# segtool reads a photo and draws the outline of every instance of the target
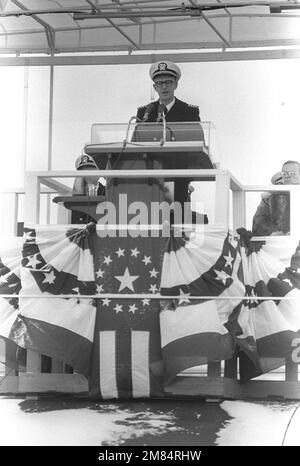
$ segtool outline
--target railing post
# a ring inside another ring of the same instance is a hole
[[[292,382],[298,381],[298,364],[292,361],[286,361],[285,366],[285,380],[288,381],[294,381]]]
[[[245,192],[243,191],[233,191],[232,194],[232,200],[233,206],[232,204],[233,212],[233,229],[235,230],[242,227],[246,227],[246,210],[245,205],[246,199]]]
[[[37,175],[32,172],[26,172],[25,175],[25,223],[39,224],[40,199],[40,183]]]
[[[18,236],[18,219],[19,201],[19,193],[15,192],[14,195],[14,221],[13,232],[14,236]]]
[[[238,361],[236,356],[233,356],[231,359],[225,360],[225,364],[224,375],[225,377],[233,379],[237,379],[237,363]]]
[[[41,373],[41,354],[37,352],[31,350],[27,350],[27,359],[26,372],[31,373]]]
[[[230,177],[229,173],[225,172],[216,175],[215,201],[215,223],[220,223],[225,224],[228,228],[229,222],[229,199],[230,181]]]
[[[210,377],[220,377],[221,373],[221,362],[219,361],[211,361],[213,362],[208,362],[207,369],[207,375]]]
[[[40,183],[37,175],[32,172],[26,172],[25,175],[25,224],[39,224],[40,199]],[[41,372],[41,355],[35,351],[27,350],[27,357],[26,372],[33,372],[37,373]]]
[[[290,234],[293,236],[297,236],[299,239],[300,227],[299,207],[300,187],[298,186],[293,186],[293,189],[290,190]]]
[[[5,374],[8,375],[18,375],[18,367],[16,349],[16,344],[11,341],[7,340],[5,343]]]

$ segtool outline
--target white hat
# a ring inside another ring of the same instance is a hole
[[[282,173],[280,172],[278,172],[274,174],[271,179],[271,183],[277,185],[283,184],[282,175]]]
[[[81,169],[87,167],[93,167],[97,169],[99,168],[92,157],[86,154],[84,154],[82,155],[76,159],[75,164],[76,169]]]
[[[179,67],[174,63],[170,61],[161,61],[151,65],[149,72],[150,76],[152,80],[156,77],[161,75],[165,75],[167,74],[172,76],[178,79],[181,77],[181,72]]]

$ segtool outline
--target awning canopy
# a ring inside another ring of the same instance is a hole
[[[0,0],[0,53],[15,56],[26,54],[46,54],[52,58],[62,54],[85,54],[106,52],[106,56],[134,55],[149,55],[149,52],[173,52],[184,51],[191,53],[202,51],[224,53],[240,50],[244,53],[274,48],[281,50],[300,46],[300,0],[266,2],[262,1],[210,0],[162,0],[158,1],[146,0],[105,0]]]

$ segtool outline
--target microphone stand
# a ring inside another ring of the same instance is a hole
[[[127,127],[126,134],[125,138],[123,142],[123,146],[122,150],[123,149],[125,148],[128,141],[129,132],[130,126],[133,120],[137,121],[140,120],[136,117],[138,116],[132,116],[129,121]]]
[[[161,115],[161,117],[163,121],[163,134],[162,138],[160,142],[160,146],[163,146],[166,141],[166,131],[167,129],[166,124],[166,120],[164,112],[162,110]]]
[[[132,116],[129,120],[127,126],[125,139],[123,140],[123,144],[120,152],[118,156],[114,162],[111,168],[114,169],[116,166],[123,153],[124,150],[128,142],[129,131],[132,121],[138,121],[140,120],[136,117],[138,116]],[[113,184],[116,185],[117,185],[117,179],[113,179]]]

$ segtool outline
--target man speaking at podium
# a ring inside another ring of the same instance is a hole
[[[181,76],[181,72],[179,68],[176,64],[169,61],[165,61],[152,64],[149,71],[150,76],[154,83],[153,86],[159,96],[159,100],[152,102],[147,105],[138,108],[137,115],[138,119],[145,122],[157,122],[161,121],[161,112],[164,112],[167,122],[196,121],[200,121],[199,110],[197,106],[190,105],[174,97],[174,94]]]
[[[138,121],[146,122],[161,122],[163,118],[162,113],[164,113],[166,122],[200,122],[199,107],[188,104],[176,98],[174,94],[181,76],[180,68],[174,63],[166,60],[152,64],[149,71],[150,76],[153,81],[153,86],[159,97],[158,101],[152,102],[147,105],[139,107],[137,113],[137,117]],[[188,201],[188,187],[190,180],[185,178],[177,178],[174,184],[174,200],[178,201],[182,204]],[[181,169],[179,168],[187,168],[186,163],[182,158],[178,157],[174,154],[174,163],[171,168]],[[200,124],[198,129],[202,131]]]

